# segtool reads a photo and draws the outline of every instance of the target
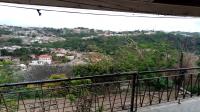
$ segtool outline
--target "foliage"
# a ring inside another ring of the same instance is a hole
[[[8,42],[13,44],[14,45],[21,45],[22,43],[22,39],[18,38],[12,38],[8,40]]]
[[[172,67],[177,63],[178,59],[177,51],[173,49],[170,49],[170,46],[164,43],[159,43],[156,48],[145,47],[139,47],[135,45],[131,45],[120,47],[117,51],[116,50],[112,56],[113,59],[109,60],[103,60],[97,63],[85,65],[75,66],[73,70],[75,70],[73,72],[75,76],[87,76],[104,74],[108,73],[125,72],[138,70],[142,71],[144,70],[148,70],[161,69],[168,68]]]
[[[53,61],[61,63],[66,63],[70,61],[67,57],[63,56],[64,57],[60,57],[53,54],[52,58],[53,60]]]
[[[48,78],[52,80],[55,79],[66,79],[66,75],[64,74],[53,74]]]
[[[12,32],[8,30],[4,29],[0,29],[0,36],[3,35],[7,35],[12,34]]]
[[[113,71],[113,67],[114,67],[112,62],[110,61],[104,60],[99,62],[98,62],[94,64],[90,64],[84,65],[74,66],[73,71],[74,76],[79,76],[83,77],[86,76],[99,75],[107,73],[112,73]]]
[[[4,83],[8,83],[15,82],[14,78],[13,75],[14,77],[13,69],[9,66],[13,63],[9,61],[0,61],[0,84]]]

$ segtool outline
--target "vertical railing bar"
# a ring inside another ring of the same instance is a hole
[[[167,90],[167,103],[169,100],[169,96],[168,98],[169,92],[169,79],[170,78],[166,77],[167,79],[167,88],[166,86]]]
[[[35,107],[37,100],[36,102],[37,98],[37,90],[33,92],[35,93],[34,96],[34,103],[33,108],[33,112],[35,112],[36,105]]]
[[[95,111],[97,111],[97,97],[98,97],[96,93],[95,94],[94,92],[95,99],[94,104],[95,102]],[[96,92],[96,86],[95,88],[95,92]]]
[[[65,105],[66,107],[67,96],[63,96],[65,97],[64,100],[63,108],[63,112],[65,112],[65,107],[66,109]],[[63,90],[66,92],[64,93],[68,93],[66,86]]]
[[[91,92],[91,100],[92,98],[91,102],[89,112],[91,112],[93,107],[92,102],[93,104],[93,99],[95,98],[93,98],[95,94],[94,92]],[[90,90],[93,90],[92,87],[93,86],[90,86]]]
[[[165,87],[161,87],[161,91],[158,91],[162,93],[160,94],[159,92],[159,103],[161,103],[161,102],[163,98],[162,99],[163,95],[164,92],[165,88]],[[160,82],[160,77],[159,80]]]
[[[52,111],[51,110],[51,106],[53,94],[53,92],[52,94],[53,90],[50,90],[50,97],[49,101],[50,99],[49,104],[48,112]]]
[[[145,86],[143,97],[141,99],[141,106],[142,108],[143,104],[146,94],[147,90],[147,86],[143,85]]]
[[[199,72],[197,77],[198,85],[197,84],[198,88],[197,86],[198,90],[198,97],[200,94],[200,83],[199,78],[200,74]]]
[[[19,94],[21,93],[17,93],[18,98],[16,99],[18,100],[17,103],[18,107],[17,105],[17,112],[19,111],[20,103],[20,99]]]
[[[177,100],[177,96],[178,98],[177,94],[178,95],[177,87],[178,81],[177,80],[177,76],[175,76],[175,100]]]
[[[119,83],[118,89],[119,89],[120,101],[122,109],[123,111],[123,107],[122,94],[121,87],[121,83]]]
[[[198,82],[198,75],[197,73],[197,77],[196,77],[193,89],[194,90],[199,88],[197,87],[198,85],[197,86]],[[197,97],[198,95],[198,89],[197,91]]]
[[[162,88],[162,90],[160,102],[161,103],[163,99],[163,96],[165,89]]]
[[[172,87],[170,89],[169,96],[169,100],[170,100],[172,92],[173,92],[173,84]]]
[[[118,89],[115,94],[112,106],[111,111],[112,112],[113,112],[114,107],[116,98],[117,97]],[[117,88],[116,87],[116,89],[117,89]]]
[[[127,89],[125,93],[124,101],[123,106],[124,110],[125,109],[126,101],[128,94],[131,82],[129,81]]]
[[[139,94],[139,106],[141,106],[141,101],[142,101],[142,92],[141,91],[143,91],[141,90],[141,85],[140,85],[140,82],[139,82],[139,86],[138,86],[138,94]],[[139,81],[139,80],[138,80]]]
[[[5,99],[3,94],[1,92],[1,96],[0,94],[2,100],[3,100],[4,105],[6,109],[6,112],[9,112],[9,110],[6,103]]]
[[[135,107],[135,112],[137,111],[138,103],[138,97],[140,85],[138,84],[140,84],[139,79],[139,74],[137,72],[136,79],[136,103],[135,101],[136,104],[135,105],[136,109]]]
[[[23,105],[25,109],[25,112],[27,112],[26,105],[22,96],[23,95],[20,95]]]
[[[107,91],[108,91],[109,105],[111,110],[111,105],[113,105],[111,104],[111,98],[110,97],[112,97],[110,96],[110,89],[109,88],[107,88]],[[109,86],[108,86],[109,87]]]
[[[98,109],[100,109],[101,108],[99,99],[100,99],[98,95],[97,94],[97,99]],[[97,92],[96,90],[95,94],[99,93]]]
[[[193,96],[192,92],[193,94],[193,87],[192,89],[193,85],[193,74],[191,74],[190,77],[191,81],[190,79],[191,83],[190,81],[191,85],[190,96],[191,98]]]
[[[45,112],[45,108],[44,99],[43,87],[41,83],[40,85],[41,93],[42,97],[41,95],[42,101],[42,110]]]
[[[185,89],[186,91],[185,86],[186,80],[184,76],[183,81],[183,99],[185,99],[186,93],[186,92]]]
[[[151,102],[150,104],[151,106],[154,99],[156,91],[156,90],[155,86],[154,89],[153,94],[149,97],[151,97]]]
[[[104,93],[102,102],[101,106],[103,107],[104,105],[104,101],[106,97],[106,91],[105,93],[106,90],[104,90]],[[105,86],[104,83],[103,86]],[[105,89],[105,87],[103,88]]]
[[[55,97],[54,97],[56,104],[56,105],[58,112],[60,112],[59,105],[58,106],[58,101],[56,100],[59,100]]]
[[[137,74],[133,74],[132,79],[132,85],[131,98],[131,105],[130,112],[135,112],[134,108],[135,104],[134,106],[135,101],[134,103],[135,99],[135,92],[136,82],[137,78],[136,80],[137,76]],[[137,108],[136,106],[135,108]]]
[[[161,87],[159,88],[158,89],[158,101],[160,104],[160,98],[161,100],[160,96],[161,98],[160,91]],[[160,82],[160,78],[157,78],[158,86]]]
[[[149,99],[149,105],[151,105],[151,95],[150,90],[151,90],[150,86],[152,85],[148,84],[147,87],[148,85],[148,93],[149,97],[148,95]]]

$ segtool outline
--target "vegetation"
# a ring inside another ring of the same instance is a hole
[[[137,35],[111,36],[107,37],[96,35],[101,31],[96,32],[92,29],[85,32],[83,27],[80,32],[75,32],[71,29],[62,29],[44,28],[44,32],[50,32],[58,36],[64,37],[67,40],[57,42],[42,44],[36,43],[29,48],[24,48],[18,49],[11,53],[5,50],[1,50],[1,55],[6,56],[8,55],[16,57],[20,57],[21,60],[25,62],[30,59],[29,55],[34,54],[38,55],[48,53],[50,52],[49,48],[62,48],[79,51],[86,52],[98,52],[110,58],[108,59],[104,59],[100,61],[95,63],[91,63],[84,65],[75,66],[71,74],[73,76],[87,76],[104,74],[109,73],[124,72],[133,71],[140,70],[138,71],[148,70],[163,69],[168,68],[172,68],[179,63],[179,51],[191,52],[195,52],[197,55],[200,51],[200,47],[197,46],[200,42],[200,35],[197,33],[172,32],[170,33],[160,32],[156,32],[152,34],[145,34],[145,31],[123,32],[124,34],[129,33],[141,33]],[[53,60],[63,63],[70,61],[66,58],[60,58],[53,56]],[[47,69],[39,70],[43,67],[39,67],[37,71],[36,76],[40,76],[38,71],[45,71],[42,76],[47,76],[52,75],[46,71]],[[22,40],[12,39],[7,42],[18,44],[20,44]],[[86,39],[82,38],[86,36],[94,36],[94,38]],[[184,36],[183,34],[191,35],[189,36]],[[46,48],[46,51],[42,50],[42,48]],[[35,73],[30,73],[31,77]],[[32,72],[32,69],[29,71]]]
[[[16,68],[12,67],[12,62],[8,61],[0,61],[0,77],[1,81],[0,79],[0,84],[5,83],[13,83],[18,81],[22,81],[23,80],[23,76],[22,75],[24,74],[17,74],[19,73],[15,71],[17,71]]]
[[[0,36],[3,35],[7,35],[12,34],[12,32],[8,30],[4,29],[0,29]]]
[[[8,42],[13,45],[22,45],[22,39],[18,38],[12,38],[7,41]]]

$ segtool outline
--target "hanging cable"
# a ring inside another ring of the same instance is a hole
[[[0,4],[0,6],[7,7],[17,8],[24,9],[33,10],[37,10],[37,11],[39,10],[38,14],[41,15],[41,12],[40,11],[44,10],[42,11],[57,12],[67,13],[78,14],[92,15],[105,16],[112,16],[116,17],[114,16],[123,17],[132,17],[130,18],[134,17],[149,18],[159,18],[157,19],[161,18],[165,18],[180,19],[191,19],[195,17],[181,17],[177,16],[179,17],[175,16],[160,16],[154,17],[156,16],[151,16],[135,15],[130,15],[114,14],[98,13],[84,12],[74,11],[58,10],[47,9],[41,8],[24,7],[20,6],[10,5],[6,5]]]
[[[39,15],[40,17],[42,13],[40,11],[42,10],[38,9],[37,10],[37,11]]]

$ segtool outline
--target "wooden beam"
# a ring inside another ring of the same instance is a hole
[[[159,3],[152,3],[153,0],[0,0],[0,2],[12,3],[23,4],[35,5],[50,6],[62,7],[73,8],[87,9],[100,10],[114,11],[127,12],[128,12],[149,13],[154,14],[173,15],[178,16],[193,16],[200,17],[200,7],[196,6],[175,5],[171,4]]]

